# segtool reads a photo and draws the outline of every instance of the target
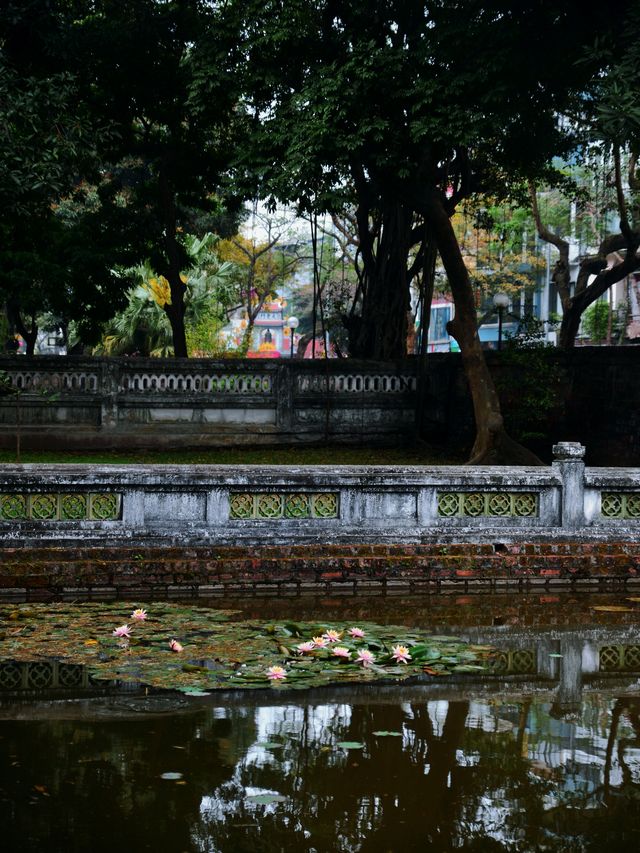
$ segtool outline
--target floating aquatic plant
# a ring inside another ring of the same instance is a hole
[[[285,680],[287,676],[286,670],[282,666],[278,665],[273,665],[267,669],[266,675],[269,680],[276,681]]]
[[[88,602],[81,604],[54,603],[50,604],[0,605],[0,660],[23,662],[55,659],[61,662],[86,665],[93,679],[134,682],[158,688],[178,689],[189,695],[201,695],[211,690],[267,688],[272,684],[287,689],[299,689],[335,683],[387,681],[427,675],[440,676],[453,672],[481,671],[492,650],[486,646],[472,646],[455,637],[431,636],[412,628],[371,624],[288,622],[272,624],[240,618],[238,613],[173,603],[154,602],[152,619],[144,608],[125,603]],[[146,618],[134,618],[135,612],[144,613]]]
[[[408,647],[399,644],[392,647],[392,658],[398,663],[407,664],[411,657]]]

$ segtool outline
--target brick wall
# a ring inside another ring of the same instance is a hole
[[[402,588],[426,591],[514,588],[525,589],[576,585],[617,586],[640,582],[640,543],[621,542],[593,543],[562,541],[546,543],[494,544],[450,543],[446,545],[359,545],[224,547],[212,549],[135,549],[119,548],[35,549],[26,554],[21,548],[1,550],[0,594],[43,596],[58,594],[108,596],[192,594],[207,595],[230,594],[241,591],[276,593],[286,590],[357,591]]]

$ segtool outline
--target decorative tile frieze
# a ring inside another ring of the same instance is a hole
[[[245,520],[256,520],[323,518],[339,518],[339,497],[337,493],[262,493],[231,493],[229,501],[231,519]]]
[[[445,517],[533,517],[538,516],[538,495],[530,492],[448,492],[438,492],[438,516]]]
[[[90,678],[86,667],[81,665],[64,663],[56,661],[40,661],[28,662],[2,661],[0,665],[0,692],[7,691],[42,689],[70,689],[89,686]]]
[[[537,657],[535,649],[517,649],[515,650],[502,650],[492,655],[489,661],[489,667],[492,672],[503,674],[533,674],[537,672]]]
[[[38,493],[26,494],[0,493],[0,522],[17,521],[73,521],[94,520],[99,521],[120,520],[122,497],[116,493],[91,493],[71,492],[69,493]]]
[[[601,647],[599,653],[599,667],[600,671],[640,671],[640,645],[636,644],[628,645],[610,645]]]
[[[603,517],[610,518],[617,518],[636,519],[640,518],[640,493],[608,492],[602,492],[601,497],[601,513]]]

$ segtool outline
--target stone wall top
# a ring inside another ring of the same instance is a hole
[[[43,542],[111,544],[115,542],[196,545],[216,543],[258,547],[276,543],[379,543],[552,541],[570,534],[578,540],[605,540],[614,534],[619,540],[640,541],[640,469],[586,470],[577,452],[567,460],[556,460],[551,467],[528,468],[453,466],[173,466],[5,465],[0,472],[0,541],[14,545],[32,545]]]

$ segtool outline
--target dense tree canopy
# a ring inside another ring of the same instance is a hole
[[[605,5],[586,8],[575,0],[547,3],[531,0],[228,0],[222,4],[196,0],[32,0],[12,3],[0,26],[0,86],[12,92],[15,135],[0,135],[0,156],[13,164],[14,178],[0,178],[0,191],[10,193],[10,180],[19,182],[18,204],[38,202],[43,226],[33,229],[19,217],[4,226],[15,264],[5,264],[2,286],[9,302],[52,283],[51,305],[65,303],[97,319],[120,307],[127,291],[109,272],[117,264],[146,262],[169,283],[170,299],[163,305],[172,329],[175,355],[186,355],[183,232],[233,234],[237,197],[290,202],[309,215],[355,213],[358,309],[348,315],[350,354],[378,359],[404,356],[411,281],[418,278],[427,301],[437,247],[456,303],[452,332],[459,341],[472,391],[478,429],[474,459],[523,458],[505,435],[498,400],[480,348],[472,289],[451,219],[461,201],[481,192],[500,197],[517,194],[527,181],[550,177],[551,159],[574,149],[580,122],[592,115],[618,150],[638,122],[633,102],[622,120],[610,108],[611,99],[628,100],[622,83],[637,63],[637,19],[624,17],[631,3],[617,2],[618,20]],[[82,177],[90,188],[69,218],[50,206]],[[59,276],[35,250],[43,246],[66,245]],[[624,60],[615,72],[616,51],[608,41],[626,19]],[[101,248],[93,277],[78,260],[94,241]],[[42,105],[58,81],[57,117],[43,115]],[[25,156],[28,135],[41,136],[44,145]],[[7,281],[22,282],[10,293]]]
[[[88,174],[68,139],[62,147],[75,170],[75,180],[84,175],[93,186],[95,204],[77,212],[72,224],[76,228],[99,221],[98,232],[112,235],[112,262],[148,262],[170,282],[172,299],[164,306],[172,328],[176,355],[187,355],[184,325],[184,286],[179,273],[188,261],[180,234],[197,226],[201,233],[212,227],[235,230],[238,203],[221,204],[219,189],[230,158],[233,118],[238,95],[231,66],[236,41],[221,9],[199,0],[168,2],[135,0],[59,3],[35,0],[26,7],[16,3],[1,34],[3,53],[16,74],[38,74],[44,87],[52,66],[60,67],[73,83],[75,98],[91,121],[96,158],[95,168]],[[101,294],[113,314],[127,295],[121,291]],[[39,162],[32,163],[26,183],[38,187]],[[22,243],[29,242],[28,222],[14,229]],[[52,116],[46,115],[50,137],[60,133]],[[206,40],[208,64],[203,70],[198,56]],[[50,160],[59,159],[55,147],[43,146]],[[58,179],[50,188],[61,193],[66,189]]]
[[[361,271],[361,312],[352,350],[363,356],[388,358],[403,354],[409,298],[408,284],[430,257],[430,244],[436,243],[455,299],[456,315],[452,330],[460,343],[474,398],[478,436],[474,456],[479,461],[517,453],[504,433],[499,406],[478,340],[472,290],[450,219],[460,200],[477,191],[506,193],[524,178],[546,173],[551,156],[567,153],[574,142],[570,126],[557,120],[571,105],[598,64],[584,60],[584,49],[596,32],[605,33],[609,14],[597,9],[587,12],[581,4],[466,0],[340,1],[275,0],[241,4],[246,15],[247,93],[250,114],[255,117],[253,157],[247,156],[248,176],[258,192],[298,203],[302,209],[335,211],[348,200],[356,205]]]

